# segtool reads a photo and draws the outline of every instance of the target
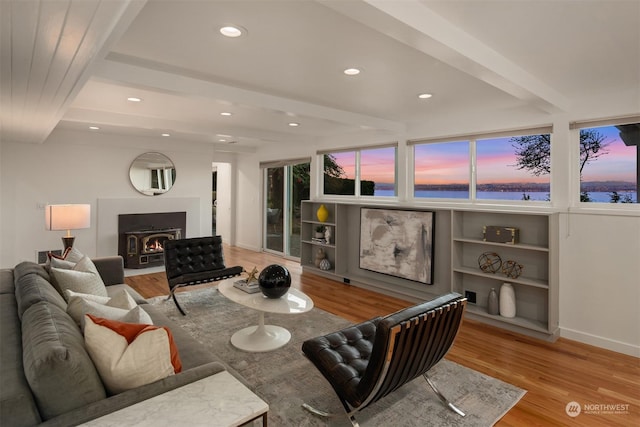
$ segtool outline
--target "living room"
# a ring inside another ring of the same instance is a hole
[[[285,109],[283,90],[261,91],[257,80],[234,92],[233,72],[217,79],[181,69],[175,63],[158,67],[153,58],[130,60],[134,47],[118,43],[121,37],[135,41],[144,30],[130,26],[132,22],[153,20],[160,12],[162,2],[119,2],[126,11],[98,50],[102,56],[87,61],[93,73],[77,79],[77,86],[66,93],[70,101],[59,102],[40,120],[36,108],[17,110],[11,114],[30,116],[39,138],[21,137],[18,119],[4,120],[0,149],[2,203],[0,209],[0,267],[11,268],[23,260],[35,261],[37,252],[60,248],[60,233],[44,230],[45,205],[84,202],[91,205],[91,228],[74,231],[77,247],[92,258],[117,254],[117,214],[187,211],[186,237],[204,236],[211,233],[211,163],[229,164],[228,174],[218,177],[218,193],[229,193],[218,199],[218,230],[226,245],[258,252],[263,250],[265,179],[261,163],[291,159],[311,158],[311,196],[312,200],[424,209],[467,209],[484,211],[553,213],[558,215],[557,241],[559,335],[563,338],[640,358],[640,312],[637,308],[640,298],[640,211],[637,204],[581,203],[578,164],[578,126],[593,123],[640,123],[638,2],[590,2],[572,9],[563,1],[538,10],[533,2],[523,2],[522,9],[484,1],[487,10],[462,1],[459,6],[417,1],[397,10],[390,4],[374,7],[362,1],[362,11],[348,10],[347,3],[306,2],[305,19],[312,10],[339,21],[359,22],[373,9],[366,31],[375,23],[391,26],[386,31],[403,41],[396,44],[412,43],[392,30],[397,21],[448,46],[438,61],[456,78],[462,68],[474,78],[476,93],[467,99],[459,93],[455,107],[437,99],[455,88],[441,80],[428,107],[413,107],[415,116],[405,122],[390,108],[384,113],[355,108],[352,103],[316,102],[299,94],[291,97]],[[538,203],[414,199],[413,141],[528,129],[551,125],[553,142],[550,201]],[[383,200],[335,197],[322,194],[322,152],[397,143],[397,196]],[[174,163],[177,177],[169,193],[151,197],[140,194],[130,185],[129,168],[135,158],[145,152],[162,152]],[[539,50],[524,51],[495,39],[514,37],[514,24],[529,14],[550,20],[547,36],[522,30],[518,42],[540,37],[539,42],[526,45]],[[434,29],[440,15],[448,19],[450,32],[444,36],[411,20],[412,8],[426,8]],[[583,35],[579,19],[604,19],[603,27],[615,29],[603,43],[604,35]],[[481,29],[470,21],[474,13],[493,14],[493,28],[510,28],[508,35]],[[123,100],[138,94],[143,104],[165,105],[169,116],[154,116]],[[173,94],[182,92],[185,99],[196,98],[198,117],[188,118],[180,111],[183,101]],[[236,119],[246,115],[242,124],[202,118],[236,107]],[[590,54],[606,58],[589,73],[573,75]],[[237,22],[243,12],[219,1],[216,9],[230,22]],[[555,46],[566,20],[586,42],[565,35]],[[299,121],[300,126],[281,131],[263,123],[277,119],[279,123]],[[530,63],[540,59],[559,64],[544,74]],[[369,102],[363,87],[347,94],[360,94],[364,104],[384,104],[384,94]],[[457,45],[456,31],[463,27],[477,37],[463,38],[470,46]],[[2,71],[3,111],[12,98],[5,96],[11,77]],[[2,62],[6,60],[9,27],[2,22]],[[220,141],[220,135],[239,135],[232,144]],[[275,106],[263,116],[256,115],[271,102]],[[253,40],[258,28],[245,23]],[[220,54],[232,59],[234,53],[219,47]],[[602,65],[621,60],[613,71]],[[311,52],[322,52],[322,44],[317,42]],[[310,54],[295,50],[306,61]],[[287,110],[297,113],[296,120],[286,114]],[[436,56],[439,50],[431,46],[429,52]],[[428,49],[418,43],[411,49]],[[247,77],[238,71],[237,81]],[[576,86],[557,86],[562,81]],[[160,136],[160,129],[173,135]],[[145,78],[139,70],[148,67]],[[374,71],[375,60],[367,68]]]

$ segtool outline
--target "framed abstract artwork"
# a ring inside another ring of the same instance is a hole
[[[375,208],[361,208],[360,215],[360,243],[359,268],[431,285],[433,283],[434,231],[435,213],[430,211],[407,210]]]

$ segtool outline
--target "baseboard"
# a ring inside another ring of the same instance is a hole
[[[640,358],[640,346],[638,346],[602,337],[571,329],[565,328],[560,328],[560,335],[561,337],[617,352]]]
[[[261,252],[263,248],[259,247],[255,247],[251,246],[236,242],[236,244],[232,246],[235,246],[243,249],[250,250],[256,252]]]

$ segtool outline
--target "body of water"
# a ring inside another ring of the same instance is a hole
[[[438,198],[461,199],[469,199],[469,191],[415,191],[415,198]],[[477,199],[486,200],[523,200],[523,192],[477,192]],[[589,196],[593,202],[610,203],[610,192],[588,192]],[[526,192],[532,201],[547,201],[549,197],[549,192]],[[374,194],[375,196],[390,197],[394,196],[394,190],[380,190],[376,189]],[[637,196],[635,192],[619,192],[618,194],[622,197],[628,194],[637,204]]]

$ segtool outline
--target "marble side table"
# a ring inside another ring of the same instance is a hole
[[[267,427],[267,420],[268,404],[261,399],[228,372],[224,371],[219,373],[186,385],[98,418],[81,425],[93,427],[118,427],[126,425],[157,427],[171,427],[179,425],[216,427],[232,427],[245,425],[261,417],[263,426]]]

